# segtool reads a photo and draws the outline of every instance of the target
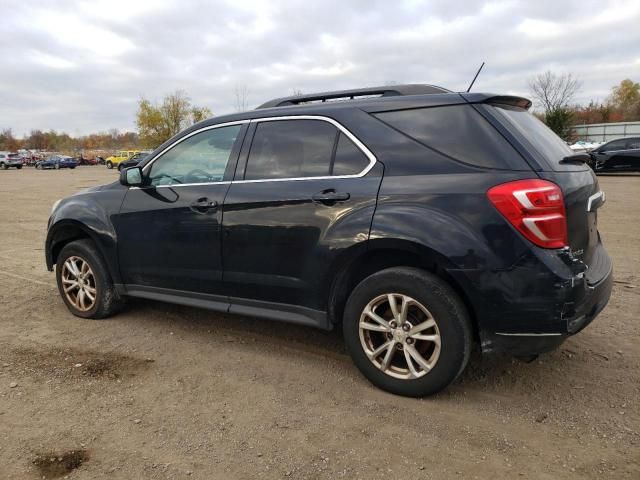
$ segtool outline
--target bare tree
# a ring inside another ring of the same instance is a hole
[[[234,90],[235,94],[235,108],[237,112],[243,112],[248,110],[248,95],[249,91],[247,85],[236,85]]]
[[[560,74],[556,74],[550,71],[544,73],[533,78],[528,82],[533,96],[537,102],[541,105],[546,114],[561,108],[566,108],[573,99],[581,87],[581,82],[570,73]]]

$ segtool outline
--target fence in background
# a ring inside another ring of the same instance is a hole
[[[603,123],[583,125],[577,125],[572,128],[577,139],[592,142],[606,142],[618,138],[634,136],[640,136],[640,122],[620,122],[616,123]]]

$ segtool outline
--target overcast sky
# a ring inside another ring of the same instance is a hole
[[[54,129],[76,135],[113,129],[134,130],[137,101],[143,96],[155,101],[173,90],[184,89],[196,105],[206,105],[217,115],[235,111],[235,87],[248,89],[248,106],[252,108],[268,99],[291,94],[294,89],[309,92],[396,83],[434,83],[456,91],[465,89],[482,60],[488,62],[473,90],[528,95],[527,79],[548,69],[575,74],[583,83],[578,102],[605,98],[613,85],[628,77],[640,82],[640,0],[603,1],[527,0],[500,1],[446,0],[429,1],[313,0],[224,1],[154,0],[150,2],[135,0],[0,0],[0,128],[10,127],[20,136],[32,129]]]

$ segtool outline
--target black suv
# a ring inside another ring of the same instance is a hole
[[[146,298],[329,329],[341,324],[348,351],[363,374],[378,387],[403,395],[418,396],[434,393],[450,384],[465,368],[474,342],[485,352],[502,351],[526,358],[552,349],[592,321],[608,302],[612,285],[612,265],[596,228],[597,210],[605,200],[593,171],[544,125],[527,112],[531,102],[515,96],[456,93],[430,85],[404,85],[274,99],[253,111],[211,119],[192,126],[160,146],[139,165],[122,171],[119,182],[86,190],[54,204],[46,240],[46,264],[56,275],[61,297],[74,315],[102,319],[118,310],[127,296]]]
[[[640,172],[640,137],[629,137],[620,139],[613,140],[602,145],[590,152],[591,160],[591,165],[596,172]]]

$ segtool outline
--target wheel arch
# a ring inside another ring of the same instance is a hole
[[[415,267],[423,269],[438,276],[448,283],[460,297],[464,303],[471,319],[475,337],[478,332],[478,324],[474,307],[469,297],[462,287],[448,271],[455,267],[444,255],[431,248],[408,240],[390,239],[377,239],[368,241],[368,248],[355,253],[341,267],[336,269],[336,274],[329,290],[328,305],[329,320],[334,323],[341,323],[345,305],[350,294],[358,283],[372,274],[387,268],[398,267]]]
[[[104,261],[108,271],[116,284],[119,277],[117,272],[111,262],[106,261],[107,256],[102,244],[99,240],[99,236],[97,232],[89,226],[79,221],[71,219],[63,219],[53,225],[49,228],[45,245],[45,251],[47,270],[52,271],[54,266],[61,251],[66,245],[74,241],[82,239],[88,239],[92,241]]]

